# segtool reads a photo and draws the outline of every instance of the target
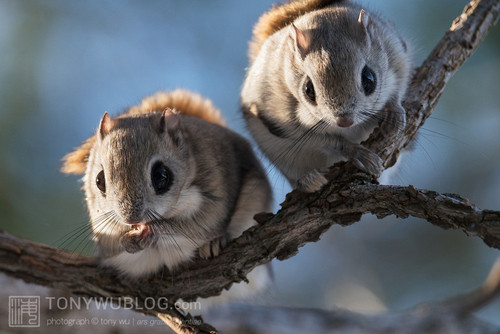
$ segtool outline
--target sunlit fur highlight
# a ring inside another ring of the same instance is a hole
[[[297,18],[309,12],[323,8],[326,6],[341,1],[339,0],[302,0],[298,1],[290,1],[274,6],[267,12],[262,15],[254,26],[253,31],[253,36],[249,46],[249,56],[251,61],[253,62],[259,52],[263,42],[271,35],[292,23]]]
[[[193,116],[221,126],[226,126],[226,122],[223,117],[219,109],[214,106],[211,100],[205,98],[198,94],[182,89],[179,89],[167,92],[161,91],[155,94],[145,98],[138,105],[131,107],[124,113],[118,117],[127,117],[133,115],[138,115],[168,109],[172,109],[183,115]],[[72,152],[66,155],[63,159],[62,172],[68,174],[84,174],[89,156],[90,151],[96,140],[95,135],[88,139]]]

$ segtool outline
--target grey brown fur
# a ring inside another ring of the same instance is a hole
[[[134,277],[149,275],[165,267],[171,270],[197,256],[205,258],[215,256],[227,242],[255,223],[252,217],[258,212],[269,211],[272,200],[272,192],[264,171],[247,141],[225,127],[194,117],[175,112],[167,108],[165,111],[157,110],[135,114],[126,113],[113,119],[106,114],[101,121],[94,144],[90,151],[84,179],[84,188],[95,240],[104,264],[114,267],[127,276]],[[170,169],[172,184],[165,194],[157,194],[152,181],[152,167],[159,162]],[[105,181],[104,192],[97,184],[97,177]]]
[[[241,94],[242,110],[249,129],[261,149],[288,179],[292,186],[307,191],[317,191],[326,181],[323,174],[332,164],[340,160],[352,160],[358,167],[378,176],[382,169],[382,161],[377,155],[360,145],[380,122],[386,135],[396,135],[405,127],[405,112],[401,105],[401,101],[405,94],[410,70],[409,57],[406,44],[393,27],[375,14],[365,13],[359,5],[349,1],[340,1],[329,6],[300,15],[288,25],[268,37],[262,44],[259,52],[248,70]],[[371,96],[364,93],[360,77],[365,64],[373,71],[377,85]],[[316,97],[315,104],[311,104],[304,92],[304,87],[309,77],[312,81]]]

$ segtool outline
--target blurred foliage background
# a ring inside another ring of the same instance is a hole
[[[60,159],[94,132],[104,111],[115,114],[160,89],[188,88],[211,98],[222,110],[231,128],[247,136],[238,108],[239,92],[248,62],[246,54],[253,24],[272,3],[268,0],[240,1],[219,0],[207,1],[130,1],[0,0],[0,228],[21,237],[57,246],[65,244],[77,251],[87,242],[85,229],[79,238],[65,236],[88,222],[79,177],[60,175]],[[273,294],[263,303],[328,308],[339,306],[354,310],[372,312],[404,309],[424,301],[444,299],[473,289],[481,283],[499,252],[488,248],[479,240],[456,231],[444,231],[418,219],[398,220],[392,216],[380,221],[368,215],[362,221],[347,228],[333,227],[317,243],[305,245],[293,259],[274,263],[276,282]],[[461,194],[482,208],[500,209],[500,29],[496,26],[474,55],[451,80],[432,117],[423,128],[413,151],[406,154],[386,182]],[[415,65],[419,65],[462,10],[467,0],[373,1],[359,1],[388,18],[413,42]],[[276,210],[290,188],[275,169],[268,167],[269,175],[275,190]],[[480,317],[500,325],[500,303],[496,302],[480,312]]]

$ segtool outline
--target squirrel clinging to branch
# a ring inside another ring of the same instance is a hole
[[[396,135],[405,127],[405,112],[401,105],[408,83],[410,68],[410,57],[406,43],[391,25],[377,15],[365,11],[357,4],[348,0],[297,0],[273,8],[262,16],[254,28],[254,37],[250,47],[251,64],[247,73],[241,94],[242,111],[250,131],[260,148],[266,155],[288,179],[293,187],[310,192],[317,190],[327,182],[323,174],[334,163],[341,160],[349,160],[362,169],[377,176],[382,172],[382,161],[375,153],[360,145],[380,123],[381,129],[386,135]]]

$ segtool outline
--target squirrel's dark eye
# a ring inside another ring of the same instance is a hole
[[[104,171],[100,171],[97,176],[96,179],[96,184],[98,188],[101,192],[105,194],[106,190],[105,178]]]
[[[173,182],[173,175],[169,168],[168,168],[161,162],[156,162],[153,166],[151,172],[151,178],[153,187],[157,195],[165,194],[170,188]]]
[[[308,78],[305,84],[304,88],[304,92],[307,97],[312,104],[316,103],[316,97],[315,93],[314,86],[310,78]]]
[[[366,96],[370,95],[375,91],[376,85],[376,78],[375,74],[369,67],[365,65],[362,71],[361,76],[361,81],[364,92]]]

